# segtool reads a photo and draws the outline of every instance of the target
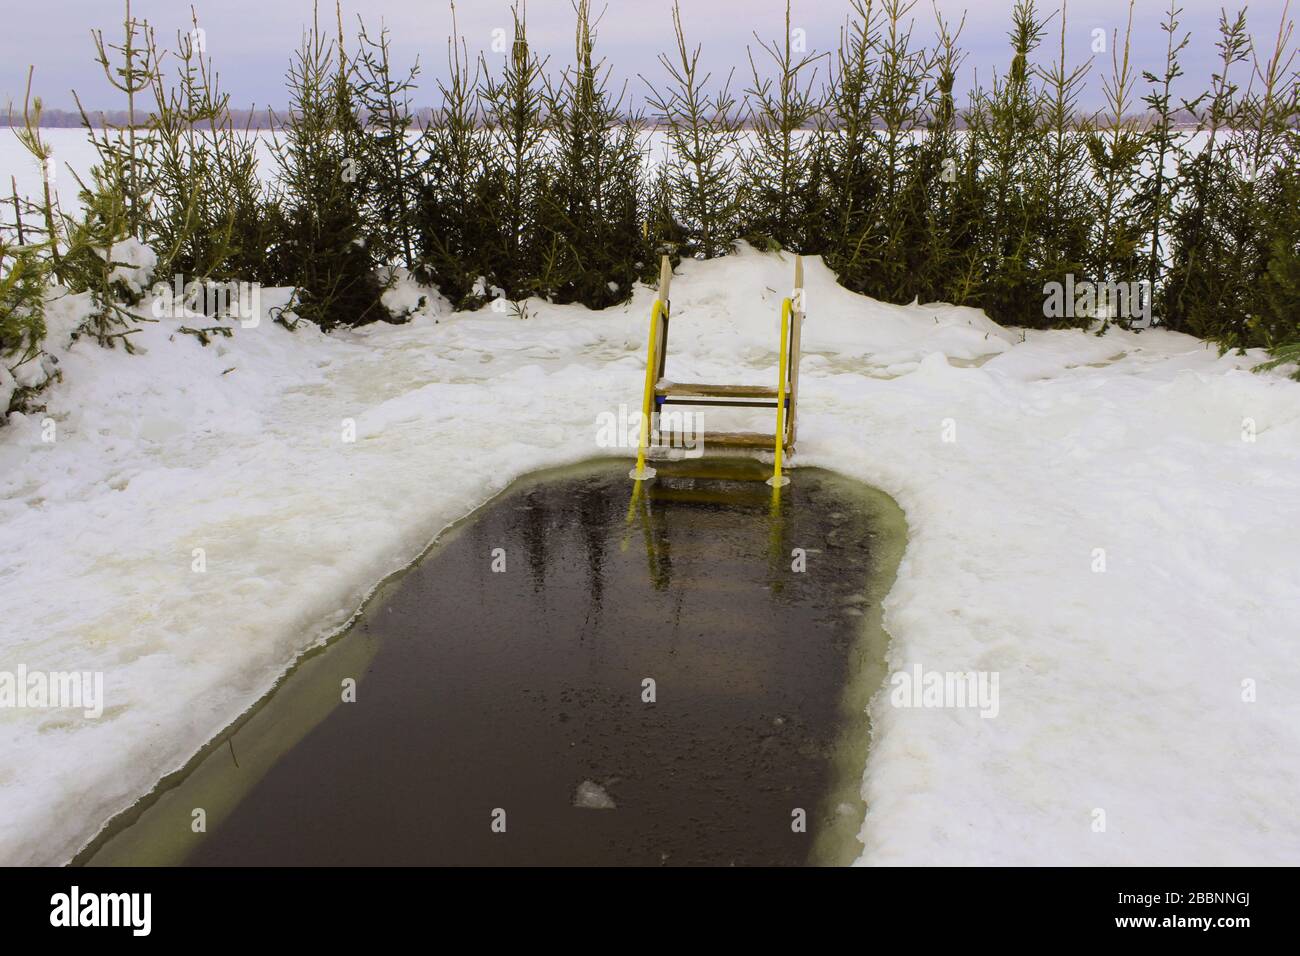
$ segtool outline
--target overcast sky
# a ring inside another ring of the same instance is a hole
[[[93,61],[89,30],[100,27],[110,37],[121,21],[119,0],[0,0],[0,103],[21,100],[28,64],[36,65],[35,90],[49,107],[71,108],[74,87],[88,108],[120,108],[120,96],[108,88]],[[282,75],[311,13],[311,0],[195,0],[200,22],[224,85],[236,106],[286,104]],[[672,46],[671,0],[596,0],[594,10],[604,9],[596,46],[639,101],[645,89],[636,74],[660,78],[656,55]],[[753,31],[766,39],[781,30],[785,0],[681,0],[688,41],[704,45],[703,63],[723,75],[734,65],[739,79],[747,78],[746,45],[753,43]],[[373,26],[382,20],[391,30],[398,62],[412,62],[418,54],[425,76],[419,105],[435,105],[431,79],[444,71],[451,21],[448,0],[343,0],[343,11],[350,25],[360,11]],[[917,36],[929,39],[933,32],[935,2],[944,16],[957,20],[968,11],[960,45],[969,53],[964,72],[967,86],[976,69],[983,80],[1006,65],[1006,35],[1013,0],[923,0],[916,5]],[[1188,86],[1200,90],[1208,83],[1214,62],[1214,39],[1220,4],[1211,0],[1183,0],[1182,27],[1193,35],[1185,57]],[[1078,63],[1091,57],[1095,30],[1123,30],[1129,0],[1071,0],[1068,19],[1067,54]],[[571,0],[529,0],[527,9],[530,37],[539,51],[551,54],[553,68],[569,62],[573,51]],[[457,5],[460,27],[472,51],[484,51],[490,64],[500,63],[502,54],[492,52],[493,30],[509,28],[509,3],[504,0],[462,0]],[[834,49],[848,6],[847,0],[798,0],[793,5],[793,24],[805,31],[810,49]],[[1138,67],[1158,67],[1165,45],[1159,27],[1169,0],[1138,0],[1134,36]],[[172,42],[178,29],[188,30],[189,3],[182,0],[134,0],[133,12],[153,24],[161,40]],[[1271,48],[1286,0],[1253,0],[1248,6],[1253,34]],[[1101,105],[1099,69],[1109,67],[1108,57],[1098,57],[1085,106]],[[1041,7],[1055,10],[1058,0],[1043,0]],[[321,6],[333,23],[331,0]]]

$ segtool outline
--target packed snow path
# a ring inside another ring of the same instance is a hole
[[[872,704],[876,735],[865,767],[864,863],[1300,864],[1300,536],[1300,386],[1174,333],[1022,333],[1004,330],[973,309],[887,306],[847,293],[817,259],[810,260],[797,464],[831,467],[888,491],[906,509],[909,546],[886,606],[893,670],[998,672],[999,712],[893,707],[887,686]],[[597,416],[639,405],[651,289],[639,289],[630,305],[602,312],[530,302],[527,320],[491,311],[454,315],[435,303],[407,325],[324,335],[306,326],[292,333],[268,321],[204,348],[167,322],[143,326],[134,358],[81,341],[60,355],[64,379],[50,391],[48,413],[14,418],[0,434],[0,670],[103,671],[107,703],[99,720],[66,710],[0,710],[0,864],[60,863],[260,697],[301,651],[339,629],[383,576],[409,563],[442,529],[528,470],[631,449],[597,448]],[[673,284],[672,379],[765,382],[775,377],[779,305],[790,281],[790,260],[746,251],[721,261],[683,264]],[[46,415],[56,423],[56,441],[42,441]]]

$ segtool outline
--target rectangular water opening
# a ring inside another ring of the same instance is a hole
[[[301,661],[266,699],[83,851],[77,862],[92,864],[793,865],[852,861],[865,809],[858,792],[868,747],[867,701],[883,682],[886,642],[878,608],[893,579],[905,535],[902,514],[887,496],[829,472],[802,468],[776,497],[757,461],[705,460],[660,464],[660,477],[645,485],[628,481],[626,462],[599,462],[522,479],[446,535],[421,560],[381,589],[350,630]]]

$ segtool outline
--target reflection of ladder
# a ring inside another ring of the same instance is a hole
[[[635,481],[654,477],[655,470],[646,466],[645,460],[650,441],[651,414],[657,418],[664,405],[728,408],[773,408],[777,414],[774,432],[705,432],[704,443],[726,448],[755,449],[773,448],[775,459],[773,476],[768,482],[778,486],[789,482],[782,474],[784,453],[793,449],[796,437],[796,417],[801,327],[804,316],[803,271],[802,258],[796,256],[794,290],[782,303],[778,379],[775,387],[671,382],[664,377],[670,314],[669,293],[672,275],[669,259],[663,256],[659,290],[652,309],[637,465],[630,475]],[[660,436],[660,444],[682,446],[689,436],[663,432]]]

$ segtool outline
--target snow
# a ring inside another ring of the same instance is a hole
[[[112,244],[109,248],[107,262],[114,267],[109,276],[109,282],[119,282],[139,296],[148,286],[157,264],[157,255],[153,250],[135,239],[128,238]]]
[[[809,259],[797,464],[830,467],[888,491],[908,514],[910,542],[886,606],[891,670],[998,671],[1001,706],[991,720],[972,710],[891,707],[887,688],[872,701],[874,737],[864,771],[863,863],[1300,864],[1300,662],[1293,648],[1300,608],[1300,384],[1246,371],[1260,356],[1229,357],[1177,333],[1008,332],[971,308],[883,305],[841,290],[819,260]],[[603,313],[530,300],[527,321],[492,310],[455,314],[432,292],[423,305],[408,286],[392,300],[416,309],[410,324],[324,334],[303,323],[294,333],[267,319],[203,348],[172,319],[141,325],[135,357],[82,340],[64,348],[77,301],[57,303],[50,346],[64,377],[46,393],[47,412],[13,417],[0,435],[0,669],[103,672],[104,715],[0,709],[0,863],[61,863],[264,694],[298,655],[344,626],[379,580],[413,560],[441,531],[527,471],[627,450],[597,447],[597,416],[639,403],[651,289]],[[675,277],[669,376],[678,380],[773,381],[780,301],[791,281],[791,260],[746,250],[720,261],[684,263]],[[284,304],[287,292],[263,290],[262,311]],[[45,416],[57,425],[56,441],[43,441]]]
[[[19,384],[4,362],[0,361],[0,409],[7,409],[9,405],[12,395]]]
[[[426,315],[436,315],[435,295],[419,287],[405,268],[395,268],[393,276],[393,280],[382,296],[382,303],[396,318],[407,319],[417,314]]]

